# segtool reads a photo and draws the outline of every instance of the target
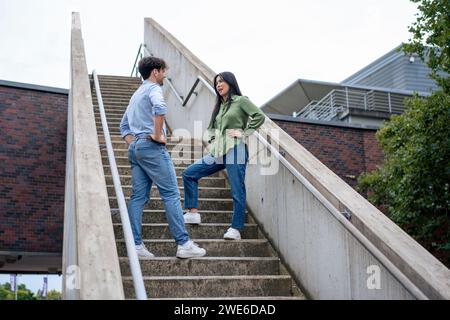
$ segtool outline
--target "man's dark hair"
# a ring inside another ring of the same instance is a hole
[[[144,80],[146,80],[154,69],[160,70],[162,69],[166,69],[166,64],[164,60],[160,58],[154,57],[148,56],[150,57],[145,57],[140,60],[138,66],[138,68],[139,72]]]

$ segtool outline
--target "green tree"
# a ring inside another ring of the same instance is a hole
[[[407,100],[405,113],[399,116],[395,116],[378,131],[376,135],[385,154],[385,160],[384,165],[371,173],[363,174],[359,179],[360,191],[367,192],[369,201],[379,206],[392,220],[398,224],[446,264],[450,265],[449,255],[450,249],[450,227],[449,223],[450,189],[450,96],[442,92],[437,92],[428,98],[413,98]]]
[[[446,0],[410,0],[415,3],[418,3],[418,9],[417,20],[408,28],[412,35],[412,39],[409,39],[409,43],[403,45],[404,51],[408,53],[416,53],[426,62],[432,71],[431,75],[438,83],[442,88],[445,93],[449,94],[450,90],[450,81],[448,76],[443,73],[439,74],[439,71],[450,73],[450,1]]]
[[[60,292],[56,290],[52,290],[48,291],[47,296],[46,298],[42,297],[42,291],[40,290],[39,289],[35,296],[37,300],[61,300],[62,298],[61,292]]]
[[[408,29],[413,33],[413,39],[402,47],[406,53],[418,53],[432,70],[431,75],[442,88],[425,98],[416,96],[405,101],[405,112],[399,116],[393,116],[377,133],[377,138],[385,154],[385,161],[383,166],[370,173],[363,174],[359,179],[359,189],[368,195],[368,199],[380,208],[394,221],[429,250],[446,265],[450,267],[450,225],[449,221],[450,203],[449,189],[450,175],[450,83],[448,75],[450,71],[450,0],[410,0],[418,5],[417,21]]]
[[[25,284],[19,284],[17,287],[17,300],[36,300],[36,298],[31,290],[27,289]],[[11,287],[10,283],[6,283],[2,285],[0,285],[0,300],[15,300],[16,296],[14,292],[12,290],[11,292]]]
[[[48,292],[47,299],[48,300],[61,300],[62,298],[61,292],[55,290],[51,290]]]
[[[15,298],[14,294],[11,290],[11,288],[10,283],[5,283],[1,285],[0,286],[0,300],[14,300]]]
[[[33,292],[27,288],[25,284],[19,284],[17,288],[18,290],[17,299],[20,300],[36,300],[36,297],[35,297]]]

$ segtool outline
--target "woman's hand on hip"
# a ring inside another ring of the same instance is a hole
[[[226,132],[227,135],[231,137],[233,137],[242,138],[244,135],[242,130],[240,129],[227,129]]]

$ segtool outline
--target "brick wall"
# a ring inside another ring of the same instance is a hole
[[[0,86],[0,126],[1,130],[0,161],[0,251],[50,252],[55,253],[62,253],[64,201],[66,134],[68,95],[64,94],[54,93],[4,86]]]
[[[351,186],[355,187],[357,182],[356,178],[362,173],[371,171],[383,162],[383,154],[375,137],[376,130],[364,129],[339,126],[333,126],[313,123],[295,122],[273,119],[279,126],[307,149],[316,157]]]

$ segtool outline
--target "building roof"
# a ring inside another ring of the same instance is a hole
[[[52,87],[38,85],[26,83],[17,82],[4,80],[0,80],[0,86],[4,86],[17,88],[24,89],[39,91],[52,93],[65,94],[69,94],[69,90],[68,89]]]
[[[375,90],[406,95],[414,95],[413,91],[408,90],[388,89],[371,86],[357,85],[348,85],[339,83],[327,82],[303,79],[298,79],[293,83],[281,92],[264,104],[262,105],[261,109],[266,113],[292,116],[293,112],[298,112],[314,100],[319,100],[325,96],[334,89],[342,89],[346,88],[360,90]],[[426,92],[419,92],[420,95],[426,96],[431,93]]]
[[[356,84],[363,79],[367,77],[392,62],[406,55],[405,53],[400,51],[401,44],[384,55],[357,72],[344,80],[340,83],[349,85]]]

